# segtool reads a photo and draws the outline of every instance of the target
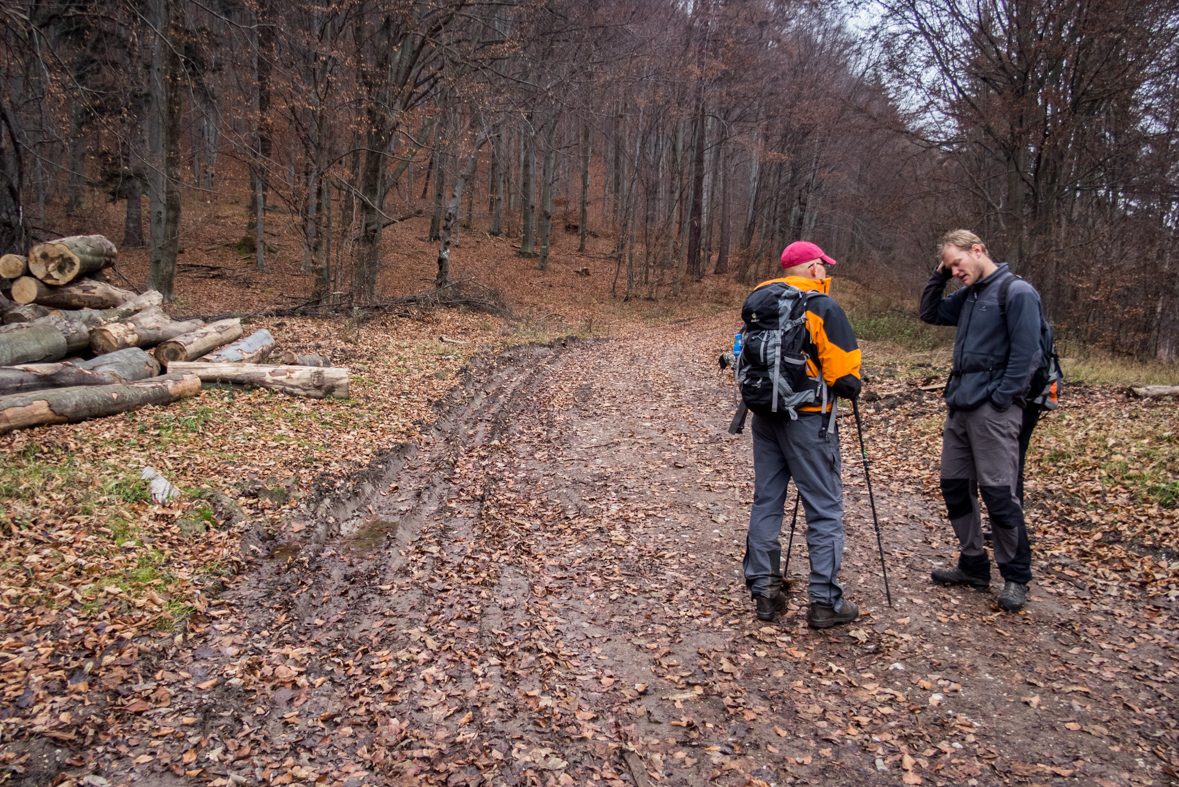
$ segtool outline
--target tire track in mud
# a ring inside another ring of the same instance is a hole
[[[520,784],[749,784],[1017,783],[1073,775],[1122,782],[1148,747],[1110,751],[1097,733],[1139,735],[1132,725],[1111,719],[1118,701],[1087,685],[1074,692],[1057,673],[1091,657],[1074,612],[1037,589],[1028,616],[996,615],[988,597],[928,588],[927,570],[944,553],[947,534],[936,505],[881,467],[873,473],[896,609],[887,609],[851,422],[843,424],[848,537],[842,578],[851,597],[870,613],[852,626],[815,634],[804,627],[806,550],[802,531],[795,540],[790,573],[803,581],[774,625],[757,622],[738,572],[753,481],[748,436],[725,433],[733,406],[731,384],[712,373],[711,341],[730,332],[720,316],[625,340],[515,349],[475,365],[421,445],[396,449],[318,507],[305,543],[253,568],[207,611],[205,627],[159,669],[183,684],[153,723],[172,732],[155,737],[121,733],[119,755],[105,776],[139,783]],[[1144,675],[1159,679],[1173,655],[1143,640],[1121,652]],[[1165,707],[1163,683],[1143,680],[1114,694],[1142,707]],[[1031,690],[1043,694],[1048,716],[1018,699]],[[1061,730],[1066,720],[1094,733]]]

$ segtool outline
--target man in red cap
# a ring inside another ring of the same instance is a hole
[[[837,576],[841,566],[844,538],[840,451],[835,420],[835,396],[853,399],[859,395],[861,354],[848,319],[839,305],[829,295],[828,269],[837,263],[813,243],[802,241],[788,245],[780,258],[785,277],[760,284],[746,303],[747,309],[762,288],[782,283],[805,292],[805,333],[801,350],[811,389],[797,404],[789,400],[779,413],[754,417],[752,428],[755,475],[755,489],[743,566],[746,583],[755,600],[758,618],[769,621],[785,606],[780,569],[780,536],[789,481],[793,478],[806,511],[808,552],[810,559],[808,624],[815,628],[826,628],[856,620],[859,608],[844,597]]]

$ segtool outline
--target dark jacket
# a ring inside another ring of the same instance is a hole
[[[953,369],[944,394],[948,407],[953,410],[972,410],[986,403],[1003,412],[1013,403],[1024,407],[1032,375],[1040,363],[1040,333],[1041,307],[1038,293],[1032,285],[1021,279],[1012,282],[1007,293],[1005,318],[1000,312],[998,298],[1001,280],[1014,275],[1003,262],[995,272],[973,285],[959,289],[947,297],[941,297],[951,272],[934,270],[922,295],[920,310],[921,319],[928,324],[957,326],[953,358]]]

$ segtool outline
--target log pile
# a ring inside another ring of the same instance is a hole
[[[118,250],[102,235],[69,237],[31,247],[27,257],[11,254],[0,257],[0,413],[0,434],[37,425],[67,423],[112,415],[152,404],[161,405],[198,394],[202,386],[231,385],[272,388],[294,396],[347,398],[348,369],[331,367],[327,357],[284,352],[282,365],[265,364],[275,347],[274,337],[264,328],[245,337],[241,321],[235,318],[206,323],[201,319],[175,320],[163,311],[161,294],[152,290],[139,295],[90,276],[113,264]]]

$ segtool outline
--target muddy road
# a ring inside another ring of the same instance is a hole
[[[1093,615],[1072,600],[1087,581],[1084,567],[1035,544],[1037,581],[1025,614],[1000,613],[994,594],[932,587],[927,572],[955,554],[940,507],[920,492],[920,484],[879,464],[872,470],[894,606],[888,608],[852,418],[842,421],[847,534],[843,582],[866,615],[852,625],[814,633],[805,627],[806,549],[802,524],[793,544],[791,606],[771,625],[757,621],[739,573],[752,486],[749,434],[727,435],[734,395],[708,352],[729,322],[707,318],[631,340],[520,348],[472,365],[469,381],[448,400],[429,440],[390,453],[292,524],[290,542],[274,543],[193,621],[189,636],[130,689],[108,697],[109,728],[87,748],[57,748],[54,759],[69,779],[85,785],[392,784],[823,784],[1116,784],[1171,784],[1176,754],[1174,619],[1151,618],[1131,593],[1117,601],[1127,615]],[[866,413],[867,431],[905,428],[904,415]],[[13,783],[37,783],[36,757]]]

